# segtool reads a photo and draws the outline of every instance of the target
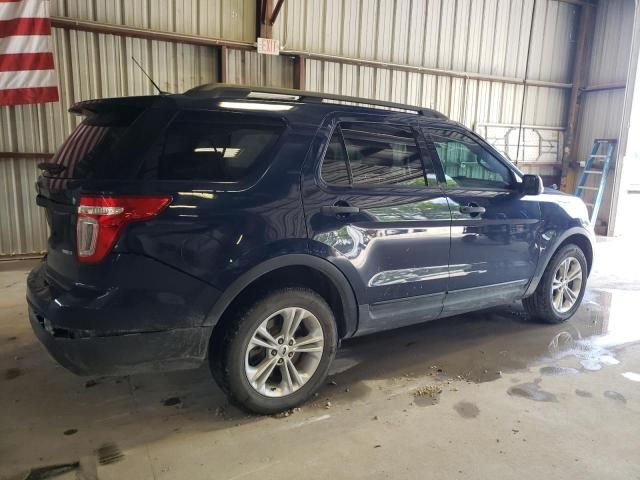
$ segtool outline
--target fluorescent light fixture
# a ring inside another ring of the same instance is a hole
[[[223,108],[242,110],[252,110],[275,111],[285,111],[289,110],[294,107],[290,105],[274,104],[269,103],[247,102],[242,102],[220,101],[219,106]]]
[[[194,149],[194,153],[223,153],[223,158],[233,158],[237,156],[240,152],[240,148],[222,147],[198,147]]]
[[[286,94],[263,92],[250,92],[247,96],[247,98],[254,99],[266,99],[271,100],[292,101],[298,101],[301,97],[298,95]]]

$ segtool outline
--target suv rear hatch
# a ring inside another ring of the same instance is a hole
[[[43,172],[37,183],[37,203],[45,209],[50,231],[48,245],[47,272],[61,283],[90,283],[100,277],[100,268],[87,268],[88,259],[79,256],[78,238],[82,236],[78,212],[82,199],[88,198],[94,200],[115,191],[122,194],[122,185],[130,181],[145,178],[145,158],[161,141],[163,130],[175,112],[170,100],[165,97],[151,96],[88,101],[77,104],[69,110],[73,113],[85,117],[63,144],[51,160],[39,165]],[[95,208],[84,212],[86,218],[100,206],[112,208],[111,212],[123,210],[120,206],[107,205],[102,200],[88,202]],[[91,246],[91,236],[99,232],[84,221],[84,249]]]

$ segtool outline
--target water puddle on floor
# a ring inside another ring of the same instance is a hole
[[[572,366],[547,366],[540,369],[541,375],[569,375],[587,371],[595,371],[607,366],[620,363],[619,353],[623,347],[640,341],[640,322],[636,322],[637,292],[630,290],[591,290],[586,293],[582,306],[575,316],[567,322],[557,325],[540,324],[529,321],[520,304],[491,309],[345,341],[338,353],[333,379],[342,387],[369,380],[400,379],[404,376],[432,376],[434,380],[453,379],[480,382],[495,380],[504,373],[554,363],[562,359],[574,359]],[[523,385],[514,386],[514,394],[533,397],[540,396],[535,384]]]
[[[541,379],[537,378],[534,382],[524,383],[510,387],[507,392],[510,395],[523,397],[534,401],[549,402],[557,402],[557,396],[540,388]]]

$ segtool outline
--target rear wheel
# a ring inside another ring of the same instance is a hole
[[[303,288],[285,288],[271,293],[256,302],[240,314],[236,322],[230,326],[223,342],[219,342],[217,346],[222,351],[212,352],[212,369],[215,377],[234,403],[253,412],[267,414],[278,412],[298,405],[310,397],[321,385],[326,376],[337,347],[337,333],[333,313],[322,297],[312,290]]]
[[[533,295],[523,300],[523,305],[533,319],[547,323],[560,323],[570,318],[578,309],[582,300],[586,285],[588,267],[584,254],[580,248],[573,244],[568,244],[555,253],[548,265],[538,286]]]

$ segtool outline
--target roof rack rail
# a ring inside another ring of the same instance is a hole
[[[290,89],[239,85],[220,83],[215,83],[198,86],[189,90],[184,95],[193,96],[199,96],[218,99],[252,99],[282,101],[322,102],[327,100],[331,102],[343,102],[366,108],[370,106],[381,107],[394,110],[414,112],[423,116],[440,119],[449,119],[444,114],[428,108],[372,99],[325,93],[313,92]]]

